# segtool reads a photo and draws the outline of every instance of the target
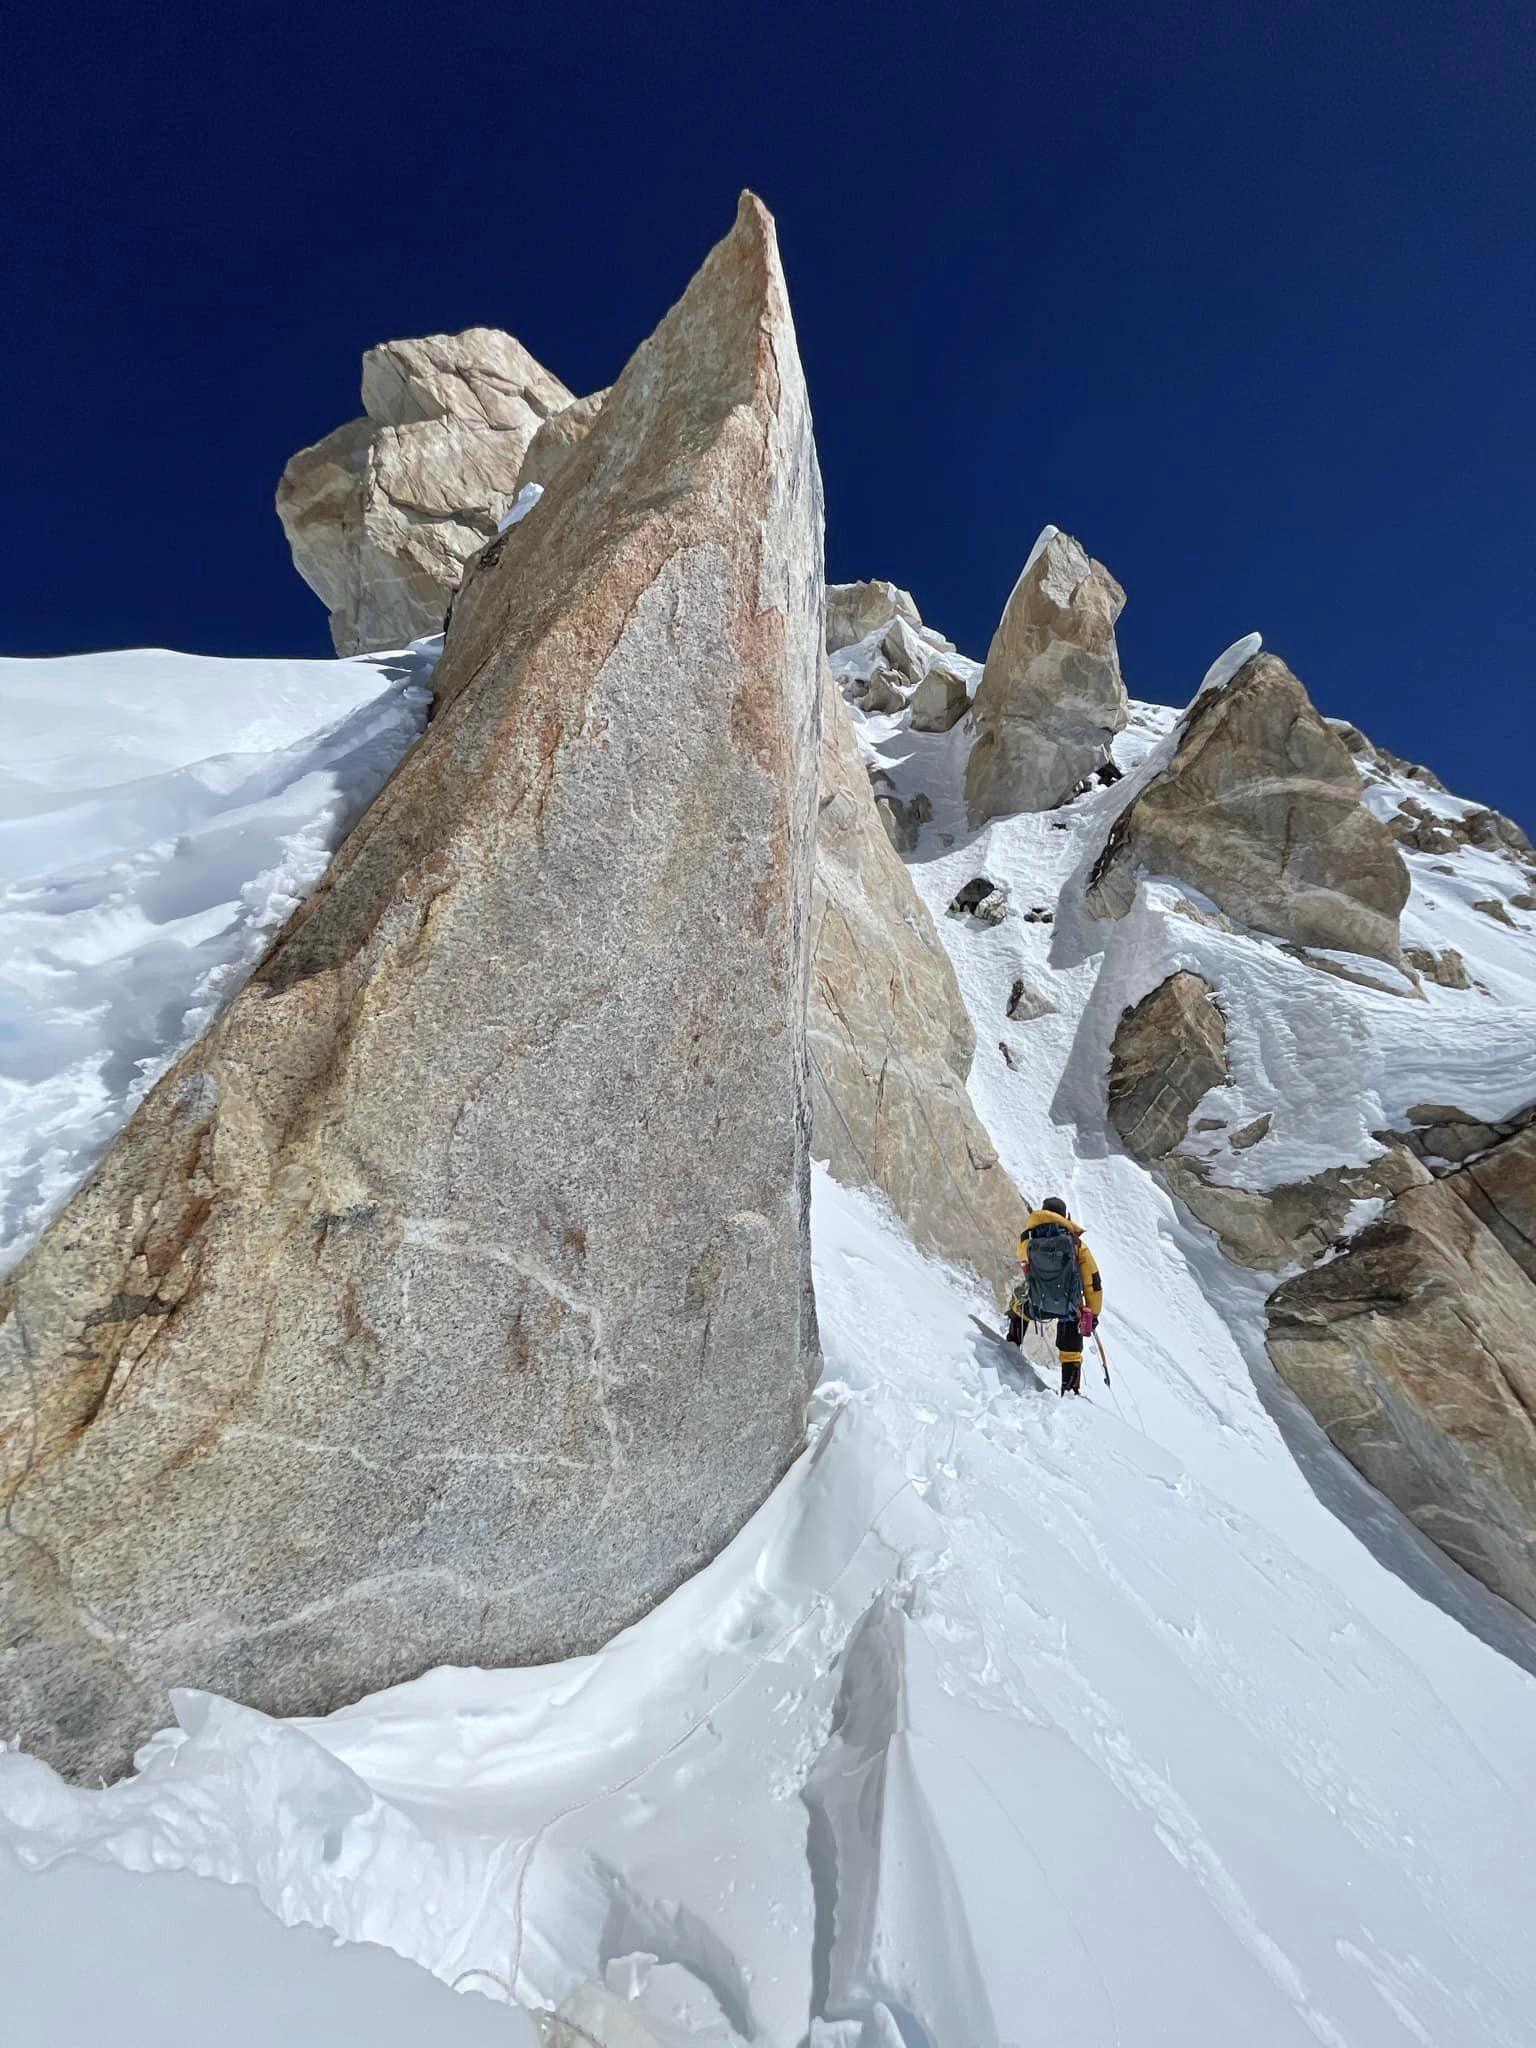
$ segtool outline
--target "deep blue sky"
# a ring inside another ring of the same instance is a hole
[[[1323,705],[1536,827],[1528,790],[1536,547],[1531,468],[1535,419],[1536,11],[1529,2],[1182,5],[933,6],[408,4],[86,5],[14,12],[0,39],[0,188],[7,326],[0,652],[156,644],[231,653],[326,651],[325,614],[291,569],[270,496],[287,454],[357,412],[358,355],[373,341],[484,322],[509,327],[578,392],[606,382],[680,289],[750,183],[777,212],[826,476],[831,575],[887,575],[912,587],[925,616],[980,656],[1033,534],[1048,519],[1075,532],[1129,590],[1120,643],[1132,690],[1182,703],[1221,647],[1257,627]]]

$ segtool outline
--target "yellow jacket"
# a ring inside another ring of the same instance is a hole
[[[1087,1244],[1080,1225],[1053,1212],[1036,1209],[1029,1215],[1019,1245],[1019,1259],[1025,1270],[1025,1279],[1021,1286],[1027,1288],[1027,1272],[1029,1260],[1029,1231],[1041,1226],[1064,1225],[1076,1238],[1077,1260],[1083,1286],[1084,1304],[1096,1318],[1102,1314],[1103,1298],[1102,1278],[1095,1258]]]

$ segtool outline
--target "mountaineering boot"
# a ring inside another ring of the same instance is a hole
[[[1069,1394],[1077,1395],[1081,1393],[1081,1363],[1063,1361],[1061,1367],[1062,1378],[1060,1391],[1062,1396]]]

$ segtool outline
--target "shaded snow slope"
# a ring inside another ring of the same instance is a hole
[[[1118,1011],[1176,964],[1210,964],[1241,1015],[1233,1124],[1274,1103],[1277,1129],[1234,1172],[1318,1158],[1363,1078],[1390,1122],[1410,1059],[1433,1095],[1506,1110],[1525,1082],[1513,1019],[1532,992],[1530,940],[1458,922],[1450,936],[1488,989],[1395,997],[1341,981],[1257,941],[1204,926],[1154,883],[1120,926],[1081,916],[1080,884],[1128,785],[964,835],[964,731],[926,737],[878,717],[859,725],[902,789],[933,799],[913,872],[951,951],[979,1036],[971,1092],[1006,1164],[1029,1196],[1062,1193],[1085,1223],[1107,1279],[1110,1388],[1090,1356],[1087,1401],[1064,1404],[987,1331],[988,1305],[913,1248],[879,1206],[816,1175],[812,1224],[826,1378],[812,1447],[721,1558],[598,1656],[535,1671],[438,1671],[319,1721],[287,1723],[192,1693],[133,1779],[101,1793],[69,1790],[32,1758],[0,1754],[0,1840],[33,1863],[79,1853],[137,1870],[187,1869],[251,1886],[278,1915],[393,1947],[460,1988],[543,2008],[602,1985],[652,2041],[779,2048],[1224,2047],[1527,2047],[1536,2032],[1530,1834],[1536,1801],[1536,1631],[1445,1562],[1341,1463],[1267,1369],[1261,1343],[1264,1276],[1238,1273],[1104,1131],[1104,1064]],[[1009,886],[1010,917],[993,929],[944,914],[958,884],[983,871]],[[1139,706],[1116,754],[1130,769],[1166,739],[1176,715]],[[1433,878],[1412,859],[1415,917],[1458,918]],[[1005,1015],[1021,976],[1055,1006],[1027,1025]],[[1345,1146],[1367,1147],[1376,1104],[1342,1125]]]
[[[471,2000],[455,2000],[438,1982],[377,1945],[339,1945],[313,1929],[284,1929],[248,1892],[169,1872],[146,1882],[110,1868],[71,1859],[37,1879],[0,1847],[0,1922],[5,1929],[3,2003],[5,2038],[14,2048],[83,2048],[91,2042],[126,2048],[218,2048],[320,2048],[361,2041],[382,2048],[532,2048],[532,2024]]]
[[[0,725],[6,736],[0,775],[0,1272],[14,1262],[69,1195],[159,1073],[232,995],[286,917],[315,886],[336,846],[424,724],[434,641],[400,654],[347,661],[228,660],[148,650],[56,659],[0,660]]]

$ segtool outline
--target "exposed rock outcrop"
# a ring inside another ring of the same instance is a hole
[[[1353,756],[1384,774],[1393,774],[1439,792],[1445,792],[1445,785],[1435,773],[1427,767],[1407,760],[1375,745],[1359,727],[1348,720],[1332,717],[1327,721],[1343,740]]]
[[[1474,901],[1471,908],[1511,930],[1518,929],[1501,899],[1491,898]]]
[[[1478,1203],[1489,1201],[1527,1254],[1526,1228],[1536,1210],[1536,1138],[1521,1137],[1487,1162],[1407,1192],[1340,1257],[1283,1283],[1270,1300],[1268,1342],[1272,1360],[1346,1457],[1453,1559],[1529,1615],[1536,1616],[1536,1294],[1529,1263],[1513,1257],[1500,1231],[1483,1222]]]
[[[1420,798],[1408,795],[1387,821],[1398,841],[1426,854],[1442,854],[1465,844],[1527,858],[1534,852],[1526,832],[1511,819],[1489,808],[1455,803],[1437,809]],[[1433,792],[1448,796],[1445,783],[1429,768],[1404,759],[1373,744],[1358,727],[1342,719],[1327,721],[1362,767],[1369,780],[1380,782],[1390,776],[1412,781]]]
[[[1008,889],[1006,884],[999,883],[984,875],[978,875],[962,885],[948,905],[951,916],[968,916],[985,925],[994,926],[1001,924],[1007,916]]]
[[[941,655],[932,660],[910,701],[909,722],[913,730],[923,732],[942,732],[950,730],[969,709],[969,682],[966,674]]]
[[[892,669],[881,665],[855,690],[856,699],[868,714],[895,714],[905,708],[907,700],[901,686],[901,677]]]
[[[1408,875],[1389,831],[1366,807],[1355,767],[1342,738],[1315,711],[1302,684],[1278,657],[1262,651],[1249,658],[1224,685],[1204,689],[1189,710],[1171,758],[1142,788],[1116,822],[1090,880],[1087,903],[1096,916],[1122,916],[1133,901],[1139,872],[1171,876],[1191,884],[1237,921],[1299,945],[1341,950],[1396,961],[1400,913],[1409,891]]]
[[[1533,865],[1531,843],[1521,828],[1502,814],[1487,808],[1435,810],[1416,797],[1405,798],[1387,822],[1398,841],[1421,853],[1443,855],[1468,846],[1506,855],[1527,873]]]
[[[1528,1129],[1536,1115],[1536,1105],[1506,1119],[1490,1120],[1450,1104],[1426,1102],[1412,1105],[1407,1109],[1408,1129],[1377,1133],[1378,1140],[1404,1142],[1417,1156],[1442,1171],[1449,1165],[1462,1165],[1482,1157]]]
[[[904,865],[885,836],[844,704],[829,678],[824,694],[820,811],[817,832],[810,1027],[815,1111],[813,1149],[846,1184],[881,1188],[921,1248],[980,1272],[1001,1296],[1016,1272],[1015,1248],[1028,1208],[998,1159],[965,1091],[975,1037],[948,955]]]
[[[1006,1006],[1006,1014],[1010,1021],[1031,1022],[1057,1013],[1058,1006],[1052,998],[1022,976],[1016,976],[1012,984]]]
[[[1448,946],[1437,953],[1431,948],[1410,946],[1404,948],[1403,956],[1406,966],[1437,985],[1464,991],[1470,989],[1471,983],[1463,957],[1457,949]]]
[[[300,573],[330,609],[334,645],[341,655],[392,647],[440,630],[467,560],[491,538],[514,497],[529,448],[543,423],[572,405],[572,394],[511,335],[488,327],[385,344],[363,357],[362,396],[367,418],[348,423],[289,460],[277,491],[277,509]]]
[[[908,686],[916,686],[923,680],[934,657],[934,650],[902,616],[898,615],[892,621],[881,642],[881,650],[886,660]]]
[[[1108,1086],[1109,1119],[1128,1150],[1143,1162],[1162,1158],[1185,1139],[1193,1112],[1206,1093],[1226,1080],[1225,1021],[1208,985],[1198,974],[1176,972],[1123,1014],[1115,1034]]]
[[[150,1094],[101,1166],[0,1293],[0,1723],[71,1774],[113,1773],[165,1715],[168,1684],[206,1686],[279,1714],[314,1712],[437,1663],[498,1664],[592,1650],[714,1554],[797,1454],[817,1358],[809,1270],[807,997],[822,619],[820,490],[805,395],[770,217],[747,197],[734,227],[617,384],[592,432],[532,518],[483,552],[455,607],[433,721],[240,995]]]
[[[1405,1145],[1393,1144],[1375,1158],[1359,1165],[1330,1167],[1309,1178],[1255,1190],[1220,1182],[1210,1163],[1177,1149],[1156,1162],[1164,1181],[1192,1215],[1217,1235],[1224,1253],[1237,1264],[1272,1273],[1298,1265],[1311,1266],[1346,1241],[1357,1202],[1387,1200],[1430,1179],[1428,1171]]]
[[[1466,840],[1452,829],[1451,822],[1415,798],[1409,796],[1390,817],[1387,825],[1399,843],[1421,853],[1439,855],[1450,853]]]
[[[1412,1149],[1394,1133],[1380,1133],[1385,1150],[1370,1162],[1329,1168],[1309,1178],[1258,1189],[1226,1184],[1213,1161],[1198,1149],[1184,1149],[1188,1137],[1228,1128],[1220,1117],[1193,1117],[1204,1095],[1227,1080],[1225,1022],[1210,985],[1199,975],[1183,970],[1171,976],[1121,1016],[1112,1047],[1107,1103],[1110,1121],[1132,1155],[1156,1167],[1166,1185],[1198,1221],[1216,1233],[1227,1256],[1236,1263],[1269,1272],[1313,1263],[1340,1244],[1357,1201],[1390,1199],[1431,1177]],[[1266,1113],[1227,1134],[1228,1149],[1240,1152],[1259,1144],[1268,1134],[1273,1119]]]
[[[915,629],[921,627],[922,621],[910,593],[887,581],[876,579],[843,585],[829,584],[826,589],[826,645],[829,655],[852,645],[888,622],[899,618]]]
[[[516,478],[515,495],[532,482],[547,490],[587,437],[609,392],[603,389],[574,402],[548,418],[540,425],[529,446]]]
[[[1064,801],[1101,763],[1115,734],[1127,724],[1128,704],[1113,628],[1126,599],[1117,581],[1071,537],[1047,527],[1014,588],[990,647],[972,711],[977,735],[967,766],[966,801],[973,828],[998,815],[1048,809]]]
[[[1529,1123],[1445,1181],[1447,1186],[1467,1205],[1532,1281],[1536,1283],[1536,1124]]]

